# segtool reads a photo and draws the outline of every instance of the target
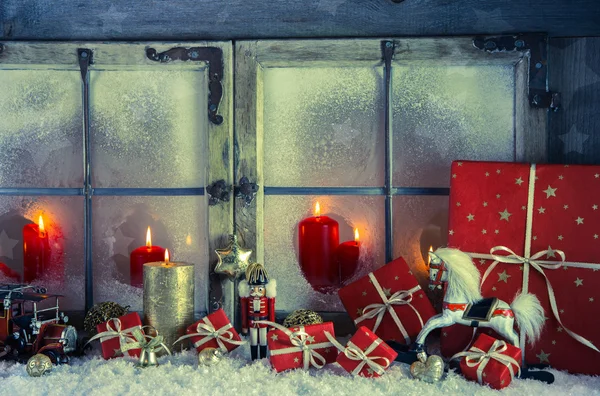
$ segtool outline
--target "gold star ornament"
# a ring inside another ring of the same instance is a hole
[[[231,281],[234,281],[240,274],[244,273],[248,266],[250,257],[252,253],[252,250],[243,248],[239,246],[236,235],[229,235],[229,243],[227,247],[220,249],[216,249],[216,253],[218,257],[218,262],[215,268],[214,272],[218,274],[223,274],[228,276]]]

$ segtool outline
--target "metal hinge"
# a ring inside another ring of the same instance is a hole
[[[234,187],[234,193],[235,197],[240,198],[243,202],[245,207],[249,207],[253,201],[258,191],[258,186],[256,183],[250,182],[248,178],[245,176],[240,179],[240,180],[238,185]]]
[[[146,48],[146,55],[150,60],[163,63],[168,63],[174,61],[203,61],[208,63],[209,67],[209,84],[208,117],[213,124],[220,125],[223,121],[223,117],[217,114],[223,92],[222,82],[223,74],[223,54],[222,49],[215,47],[192,47],[188,48],[180,47],[175,47],[160,53],[155,48]]]
[[[559,92],[552,92],[547,89],[548,75],[547,52],[547,34],[532,33],[528,34],[511,35],[491,37],[485,37],[479,36],[474,38],[473,45],[480,50],[491,53],[517,51],[528,51],[530,55],[529,66],[529,88],[528,92],[529,102],[532,107],[541,108],[548,108],[556,112],[559,109],[561,96]]]
[[[244,206],[249,207],[253,201],[258,191],[258,185],[252,182],[245,176],[240,179],[239,184],[232,187],[225,182],[225,180],[219,180],[206,187],[206,192],[209,197],[209,205],[212,206],[216,205],[221,202],[229,202],[230,198],[230,194],[233,189],[235,198],[240,198],[243,202]]]

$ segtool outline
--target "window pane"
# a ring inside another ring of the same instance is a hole
[[[186,71],[164,70],[160,71],[94,71],[90,73],[92,133],[92,174],[94,187],[127,187],[131,188],[154,187],[203,187],[206,160],[205,143],[207,124],[207,87],[204,71]]]
[[[64,295],[60,302],[61,310],[84,310],[84,263],[83,240],[83,197],[34,197],[4,196],[0,201],[0,282],[15,282],[26,277],[26,283],[45,287],[49,292]],[[37,224],[40,215],[42,216],[46,238],[39,238],[39,232],[29,233],[23,227],[33,227],[33,222]],[[27,254],[24,253],[24,239],[28,250]],[[42,263],[36,270],[36,263]]]
[[[360,235],[360,257],[358,269],[351,279],[357,279],[384,264],[384,198],[379,196],[321,196],[317,197],[295,196],[265,196],[264,232],[265,265],[271,276],[277,280],[280,291],[277,298],[277,310],[290,311],[301,308],[335,312],[344,310],[336,292],[325,294],[314,291],[305,278],[300,268],[298,260],[298,223],[305,218],[313,216],[313,208],[316,202],[320,203],[322,215],[331,217],[339,223],[340,242],[353,240],[353,228],[358,228]]]
[[[459,159],[513,161],[515,148],[513,123],[514,87],[514,72],[512,66],[446,66],[442,67],[394,66],[393,71],[393,181],[396,186],[449,187],[451,160]]]
[[[79,71],[7,70],[0,70],[0,107],[1,111],[0,120],[0,187],[80,187],[83,181],[81,79]]]
[[[448,202],[449,198],[445,196],[398,196],[393,198],[393,247],[394,257],[404,257],[423,289],[428,290],[427,252],[431,246],[434,249],[447,246]]]
[[[94,282],[95,302],[114,301],[124,305],[130,305],[132,311],[143,311],[142,303],[143,289],[130,286],[130,253],[138,247],[145,246],[146,228],[151,227],[153,245],[169,249],[172,261],[190,262],[195,264],[196,288],[195,311],[206,311],[207,288],[209,268],[207,230],[207,210],[206,199],[202,196],[180,197],[139,197],[93,197],[93,228]]]
[[[384,177],[384,127],[383,114],[384,102],[382,68],[272,68],[264,70],[264,178],[266,186],[382,186]]]

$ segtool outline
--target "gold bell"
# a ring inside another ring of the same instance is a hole
[[[139,361],[136,367],[140,368],[144,368],[152,366],[157,366],[159,365],[157,359],[154,349],[151,350],[147,352],[145,349],[142,349],[140,354]]]

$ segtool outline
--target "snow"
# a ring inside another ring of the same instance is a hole
[[[271,368],[267,359],[251,362],[249,358],[249,347],[245,345],[237,349],[215,366],[209,367],[198,367],[196,351],[189,351],[159,358],[160,366],[156,368],[136,369],[134,365],[136,360],[132,358],[122,358],[104,361],[96,349],[87,357],[73,359],[71,365],[56,366],[51,373],[40,378],[28,378],[23,364],[0,362],[0,395],[81,395],[232,395],[236,394],[285,396],[290,395],[362,395],[367,396],[386,395],[417,395],[421,396],[447,394],[454,395],[561,395],[600,395],[600,377],[580,376],[552,370],[557,380],[551,385],[532,380],[515,380],[508,388],[498,391],[467,381],[455,373],[450,373],[444,381],[432,385],[411,378],[408,365],[395,362],[383,377],[375,379],[353,378],[335,363],[320,370],[311,369],[308,373],[300,370],[276,374]]]

